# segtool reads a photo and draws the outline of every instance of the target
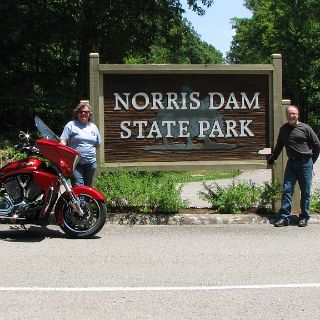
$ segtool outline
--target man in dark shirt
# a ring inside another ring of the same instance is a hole
[[[298,226],[303,227],[307,226],[310,217],[309,212],[311,188],[313,169],[313,165],[316,161],[319,155],[320,149],[320,143],[318,138],[310,126],[299,121],[299,110],[297,106],[289,105],[286,110],[287,123],[283,125],[280,129],[276,145],[273,152],[268,161],[268,163],[272,165],[279,155],[285,146],[288,161],[285,169],[280,214],[280,218],[275,224],[276,227],[281,227],[289,225],[289,220],[291,215],[292,197],[297,179],[300,187],[301,193],[300,207],[301,209]]]

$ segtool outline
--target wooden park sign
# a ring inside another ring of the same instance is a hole
[[[93,52],[90,56],[90,101],[93,108],[94,119],[104,139],[98,155],[100,169],[113,170],[118,167],[147,170],[176,170],[218,168],[266,168],[266,157],[261,150],[272,147],[275,137],[274,123],[282,123],[281,55],[273,55],[272,64],[250,65],[119,65],[99,64],[99,54]]]

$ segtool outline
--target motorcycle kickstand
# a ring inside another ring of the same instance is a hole
[[[29,231],[25,225],[23,224],[22,224],[19,226],[27,232]]]

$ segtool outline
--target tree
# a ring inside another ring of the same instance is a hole
[[[228,63],[269,63],[271,54],[276,53],[281,53],[283,57],[283,89],[285,98],[290,98],[293,103],[301,106],[301,115],[303,120],[307,121],[309,115],[314,114],[316,110],[320,107],[319,91],[320,87],[319,78],[319,65],[320,39],[319,41],[320,23],[319,19],[320,9],[320,2],[316,0],[306,0],[302,1],[298,0],[263,0],[259,1],[255,0],[246,0],[245,6],[253,12],[252,18],[248,19],[234,19],[234,26],[236,34],[232,41],[231,48],[227,56]]]
[[[2,113],[2,124],[0,128],[0,134],[16,131],[22,129],[29,130],[34,128],[33,119],[35,114],[45,118],[59,133],[65,123],[71,116],[71,112],[76,102],[89,97],[88,62],[90,52],[99,52],[102,63],[124,63],[129,56],[140,57],[150,61],[164,58],[168,62],[209,61],[215,54],[219,59],[219,53],[212,47],[202,42],[188,26],[182,23],[183,10],[179,0],[32,0],[2,0],[0,4],[0,31],[1,41],[0,45],[1,73],[0,84],[1,92],[0,101]],[[202,15],[207,7],[213,4],[213,0],[188,0],[190,8]],[[161,50],[166,52],[161,58]]]
[[[185,19],[180,22],[181,23],[175,25],[166,33],[159,27],[154,41],[151,45],[148,53],[144,56],[140,54],[130,53],[124,60],[124,62],[133,64],[138,63],[155,63],[159,64],[163,63],[186,64],[201,64],[224,63],[223,54],[217,50],[212,46],[201,40],[200,36],[196,32],[190,23]]]

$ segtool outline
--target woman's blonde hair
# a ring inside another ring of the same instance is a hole
[[[88,107],[89,111],[89,116],[88,121],[91,121],[92,114],[90,105],[88,101],[80,101],[80,102],[75,108],[73,112],[74,119],[77,120],[78,118],[78,114],[84,107]]]

